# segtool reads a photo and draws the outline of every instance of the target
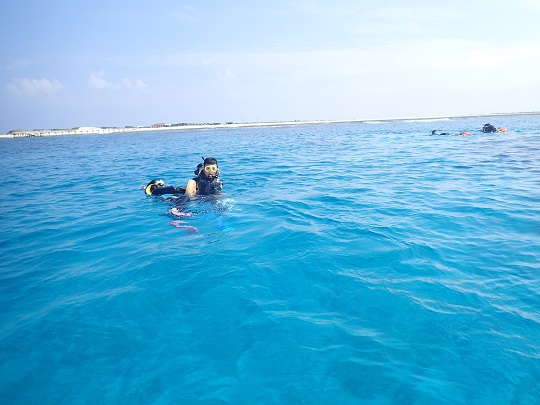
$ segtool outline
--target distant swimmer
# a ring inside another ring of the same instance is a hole
[[[489,124],[484,124],[483,129],[482,127],[482,132],[485,133],[505,132],[506,132],[508,128],[502,127],[497,128],[493,125],[488,123]]]
[[[431,134],[434,135],[438,135],[457,136],[470,136],[471,134],[465,131],[461,131],[460,133],[440,132],[439,133],[437,129],[434,129]]]
[[[482,131],[484,133],[495,133],[506,132],[507,130],[507,128],[505,127],[501,127],[497,128],[493,125],[488,123],[489,124],[484,124]]]
[[[434,135],[451,135],[450,133],[446,132],[438,132],[438,130],[436,129],[434,129],[431,134]]]

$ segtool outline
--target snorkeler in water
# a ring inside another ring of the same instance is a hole
[[[482,129],[482,132],[485,133],[493,133],[497,132],[497,128],[491,124],[487,123],[486,125],[485,123]]]
[[[196,177],[189,180],[185,188],[173,186],[166,186],[164,180],[151,180],[145,188],[146,195],[164,195],[168,194],[175,195],[184,195],[188,196],[201,195],[210,195],[222,193],[221,192],[223,184],[219,176],[220,173],[217,160],[212,157],[204,158],[203,163],[198,165],[194,172]]]
[[[185,192],[185,188],[178,187],[174,186],[166,186],[164,180],[158,180],[152,179],[145,188],[145,193],[149,195],[164,195],[168,194],[175,195],[183,195]]]
[[[444,132],[436,133],[439,131],[436,129],[434,129],[431,134],[434,135],[451,135],[450,133]]]
[[[217,160],[212,157],[204,158],[203,163],[198,165],[194,172],[196,176],[188,181],[186,186],[184,195],[188,197],[188,198],[195,195],[203,195],[203,196],[220,194],[223,186],[223,184],[219,176],[219,169]],[[182,212],[177,205],[176,207],[171,210],[171,213],[178,216],[186,216],[186,213]]]
[[[194,173],[196,177],[188,181],[185,190],[185,195],[192,196],[196,194],[201,195],[212,195],[221,193],[223,184],[219,176],[220,173],[217,160],[211,156],[204,159],[203,164],[198,165]]]
[[[434,129],[431,133],[432,135],[436,135],[455,136],[470,136],[470,133],[466,132],[467,131],[462,131],[458,134],[459,133],[440,132],[439,133],[437,129]]]
[[[199,194],[203,196],[220,194],[223,186],[223,184],[219,176],[219,169],[217,160],[212,157],[203,158],[203,163],[198,165],[193,173],[197,176],[189,180],[185,188],[173,186],[166,186],[164,180],[151,180],[145,188],[146,194],[156,196],[171,195],[165,199],[175,206],[169,212],[178,217],[188,217],[193,214],[184,211],[187,202],[191,199],[189,198]],[[170,224],[179,228],[186,228],[189,234],[197,232],[196,228],[189,226],[181,225],[179,220],[170,222]]]
[[[497,128],[493,125],[488,123],[489,124],[484,124],[482,131],[484,133],[493,133],[506,132],[508,128],[502,127]]]
[[[493,125],[488,123],[482,127],[481,132],[484,133],[497,133],[506,132],[508,128],[502,127],[497,128]],[[435,129],[430,133],[433,135],[437,135],[458,136],[471,136],[471,133],[464,131],[462,131],[459,133],[441,132],[436,129]]]

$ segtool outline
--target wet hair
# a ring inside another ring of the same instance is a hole
[[[212,157],[206,157],[208,158],[203,158],[204,162],[202,164],[200,163],[198,164],[196,170],[195,168],[194,174],[199,177],[204,170],[204,166],[209,165],[214,165],[214,164],[219,167],[216,159]],[[219,175],[219,169],[216,173],[216,175]]]
[[[216,159],[212,157],[208,157],[204,159],[204,166],[209,165],[214,165],[212,164],[218,165],[218,163]]]

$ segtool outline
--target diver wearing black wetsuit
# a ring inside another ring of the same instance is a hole
[[[219,170],[217,160],[211,157],[204,159],[204,164],[199,164],[194,172],[197,176],[189,181],[185,188],[173,186],[166,186],[163,180],[151,180],[145,188],[146,195],[164,195],[169,194],[178,196],[179,195],[193,196],[194,195],[212,195],[221,193],[223,184],[219,176]]]
[[[211,157],[209,157],[204,159],[203,164],[199,164],[194,172],[197,176],[189,181],[186,186],[185,195],[191,196],[196,194],[201,195],[209,195],[218,194],[222,191],[223,184],[219,176],[219,170],[217,160]]]
[[[432,135],[453,135],[451,134],[450,133],[446,132],[437,133],[437,131],[439,130],[435,129],[432,131]]]
[[[498,132],[496,127],[491,124],[488,123],[483,126],[482,131],[484,133],[493,133]]]
[[[173,186],[165,186],[162,180],[152,180],[146,188],[146,193],[152,195],[163,195],[167,194],[176,195],[183,195],[185,192],[185,188]]]
[[[217,176],[210,178],[205,175],[203,171],[199,176],[193,179],[197,185],[197,195],[209,195],[218,194],[221,192],[223,184],[221,180]]]

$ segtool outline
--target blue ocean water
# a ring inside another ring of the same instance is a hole
[[[240,128],[0,140],[0,170],[5,178],[0,205],[0,396],[2,403],[76,403],[383,404],[510,404],[535,404],[540,396],[540,115],[489,118],[492,123],[510,129],[502,134],[479,134],[486,118],[459,118],[437,121],[402,121]],[[183,187],[203,155],[219,159],[226,196],[218,201],[193,201],[185,208],[194,215],[180,218],[181,224],[198,228],[196,235],[171,225],[170,203],[144,194],[141,187],[154,178]],[[452,132],[475,131],[471,137],[430,135],[433,128]]]

